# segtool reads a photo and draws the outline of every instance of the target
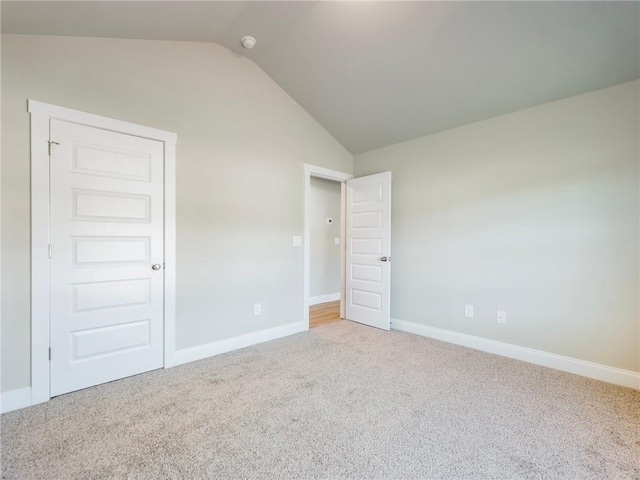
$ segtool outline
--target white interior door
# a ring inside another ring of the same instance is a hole
[[[163,222],[164,151],[161,142],[51,119],[50,128],[51,245],[50,368],[51,378],[50,389],[53,396],[155,369],[163,366]]]
[[[390,257],[391,247],[390,243],[391,183],[391,171],[347,180],[346,217],[346,318],[350,320],[386,330],[390,330]]]

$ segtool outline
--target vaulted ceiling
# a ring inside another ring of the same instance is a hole
[[[253,60],[354,154],[622,82],[640,78],[640,2],[368,2],[243,2],[171,1],[149,2],[110,1],[70,2],[2,2],[2,33],[42,34],[216,42]],[[241,36],[252,35],[259,41],[252,51],[240,46]]]

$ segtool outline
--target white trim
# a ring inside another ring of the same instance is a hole
[[[27,100],[31,123],[31,272],[31,405],[50,400],[50,378],[48,352],[50,344],[49,336],[50,280],[49,260],[47,253],[49,241],[49,162],[48,147],[50,119],[55,119],[163,142],[165,175],[164,208],[165,221],[164,230],[165,265],[164,318],[164,367],[173,366],[175,350],[175,283],[176,267],[175,212],[176,184],[175,171],[177,135],[174,133],[35,101]]]
[[[166,141],[164,153],[164,179],[165,183],[164,188],[164,292],[164,367],[168,368],[176,364],[174,359],[176,350],[175,344],[176,334],[176,273],[177,269],[176,256],[176,141]]]
[[[346,191],[344,182],[354,177],[352,174],[333,170],[308,164],[304,164],[304,221],[303,244],[303,309],[304,307],[303,317],[304,331],[309,329],[310,284],[310,200],[311,177],[321,178],[341,182],[341,238],[344,240],[345,226]],[[341,247],[341,298],[345,298],[345,249],[343,240]],[[341,302],[340,309],[341,318],[344,318],[344,302]]]
[[[579,375],[630,388],[640,390],[640,373],[617,368],[538,350],[456,332],[392,318],[392,329],[419,335],[466,347],[555,369],[574,374]]]
[[[175,133],[111,118],[75,110],[38,101],[29,99],[28,102],[28,112],[34,115],[57,119],[78,124],[97,127],[101,129],[108,130],[119,133],[125,133],[131,135],[169,143],[177,143],[177,134]]]
[[[268,329],[250,333],[202,345],[179,350],[176,351],[174,357],[174,365],[179,365],[203,359],[261,343],[295,334],[307,330],[302,322],[297,322]]]
[[[30,387],[24,387],[26,388],[16,389],[0,393],[0,413],[5,413],[27,407],[32,405],[32,391]]]
[[[340,318],[346,318],[346,303],[342,299],[347,299],[346,292],[346,218],[346,200],[347,191],[346,180],[341,183],[341,222],[340,227],[341,249],[341,275]],[[305,310],[308,312],[308,308]]]
[[[337,301],[341,299],[341,295],[340,291],[335,293],[315,296],[309,298],[309,305],[315,305],[329,302],[333,302]]]
[[[50,345],[49,338],[49,310],[50,306],[49,289],[49,261],[48,257],[49,231],[49,162],[47,142],[49,138],[49,127],[50,117],[43,114],[31,114],[30,118],[31,126],[31,384],[32,394],[31,399],[32,405],[48,401],[50,397],[49,380],[49,369],[48,350]]]

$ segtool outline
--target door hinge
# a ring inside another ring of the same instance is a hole
[[[52,145],[60,145],[60,143],[53,141],[49,140],[48,143],[48,151],[49,157],[51,154],[51,149]]]
[[[51,361],[52,356],[51,354],[51,350],[50,346],[48,351],[49,361]]]
[[[48,244],[48,258],[51,259],[52,257],[52,248],[51,244]]]

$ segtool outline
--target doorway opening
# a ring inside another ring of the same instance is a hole
[[[346,192],[345,182],[354,175],[311,165],[305,163],[304,170],[305,215],[304,220],[304,301],[303,321],[307,328],[335,322],[345,318],[345,251],[344,247]],[[332,261],[327,265],[322,265],[323,257],[332,256]],[[339,191],[339,207],[336,212],[335,203]],[[337,269],[339,276],[338,282],[334,281]],[[309,321],[313,317],[313,326]],[[336,254],[338,264],[336,269]],[[321,253],[322,248],[325,252]]]
[[[309,328],[310,306],[314,303],[311,299],[311,239],[313,207],[312,202],[312,179],[316,178],[338,182],[340,186],[340,227],[339,246],[340,256],[340,291],[339,302],[340,318],[386,330],[390,330],[390,290],[391,284],[390,271],[391,249],[391,172],[383,172],[355,178],[350,174],[305,164],[304,171],[304,192],[305,206],[304,229],[303,323],[305,330]],[[338,300],[324,297],[324,303]],[[323,216],[326,226],[328,219],[332,217]]]
[[[342,279],[341,254],[343,242],[341,235],[342,216],[341,191],[341,182],[333,180],[315,177],[311,177],[310,181],[309,210],[310,264],[309,307],[309,328],[314,328],[340,321],[340,309],[342,286]]]

